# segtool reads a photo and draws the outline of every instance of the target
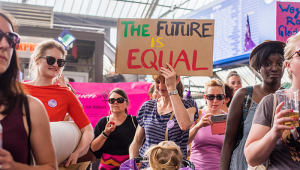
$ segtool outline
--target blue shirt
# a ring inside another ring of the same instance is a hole
[[[138,124],[145,129],[145,141],[144,145],[140,148],[139,153],[141,157],[144,157],[144,154],[151,145],[160,143],[161,141],[165,141],[165,134],[167,126],[167,122],[169,121],[172,112],[163,115],[159,115],[157,111],[156,102],[157,104],[157,99],[155,100],[146,101],[139,110],[137,117]],[[185,131],[182,131],[179,126],[175,114],[172,120],[175,122],[173,127],[168,130],[168,135],[169,141],[175,142],[180,148],[183,155],[183,159],[187,157],[187,143],[189,136],[189,129]],[[196,102],[192,99],[182,99],[182,102],[186,109],[192,107],[196,107],[196,112],[194,116],[194,121],[198,119],[198,111]]]

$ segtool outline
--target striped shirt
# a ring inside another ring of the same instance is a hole
[[[163,115],[159,115],[157,111],[156,102],[157,104],[157,99],[155,100],[146,101],[141,107],[138,113],[137,118],[138,124],[145,129],[145,141],[144,145],[140,148],[139,152],[140,156],[144,157],[144,154],[151,145],[160,143],[161,141],[165,141],[165,134],[167,126],[167,123],[169,120],[172,112]],[[168,135],[169,141],[174,141],[180,148],[183,154],[183,158],[187,158],[187,143],[189,136],[189,130],[183,131],[180,128],[176,119],[176,115],[175,114],[172,120],[176,123],[172,128],[168,130]],[[193,107],[197,108],[194,117],[195,122],[198,118],[198,111],[196,102],[192,99],[181,99],[186,109]]]

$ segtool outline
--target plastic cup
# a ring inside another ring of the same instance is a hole
[[[298,121],[289,122],[285,122],[284,125],[288,126],[299,127],[299,115],[298,94],[299,90],[297,89],[282,89],[284,90],[279,90],[275,92],[277,97],[278,104],[284,102],[284,104],[281,110],[287,110],[285,109],[292,110],[294,111],[285,115],[283,116],[285,117],[291,117],[296,119]]]

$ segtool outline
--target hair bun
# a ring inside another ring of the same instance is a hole
[[[237,73],[236,71],[230,71],[228,75],[238,74]]]

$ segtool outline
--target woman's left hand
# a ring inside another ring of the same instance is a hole
[[[170,64],[166,63],[167,67],[168,68],[161,67],[161,69],[160,70],[165,79],[165,84],[169,92],[175,90],[176,88],[176,73],[172,66]]]
[[[67,167],[71,164],[76,164],[79,156],[79,153],[75,152],[73,152],[69,157],[67,163],[66,161],[65,167]]]
[[[16,163],[13,159],[13,158],[10,153],[9,151],[8,153],[8,151],[4,149],[0,149],[0,169],[11,170],[15,170],[16,168]]]

